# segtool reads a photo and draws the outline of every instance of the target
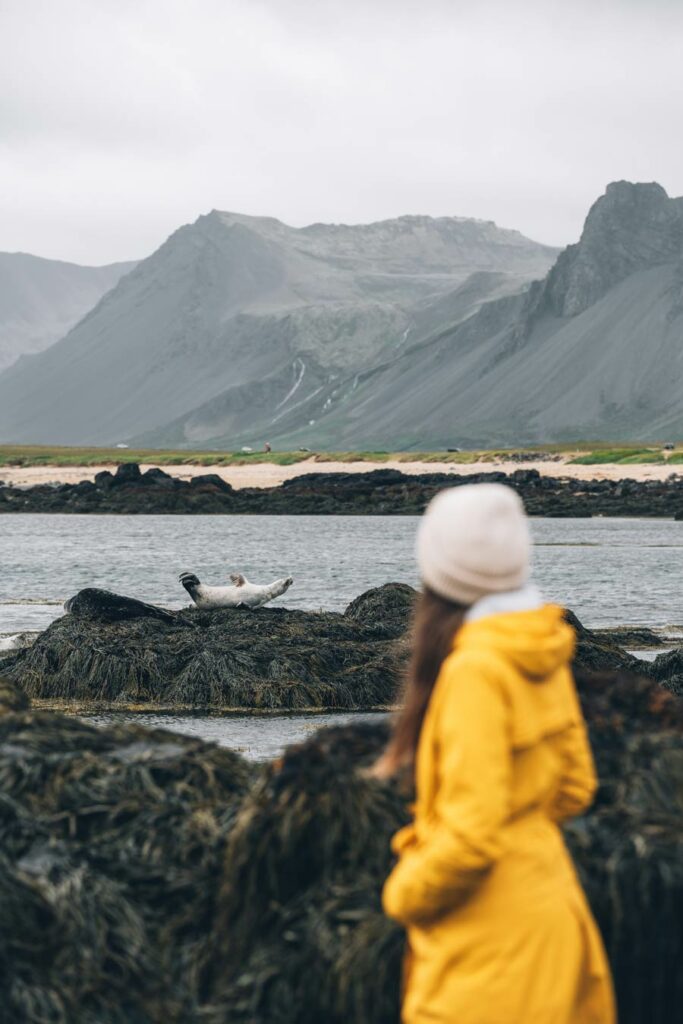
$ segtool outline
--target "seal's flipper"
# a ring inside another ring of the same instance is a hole
[[[238,573],[230,574],[230,579],[233,584],[237,587],[241,587],[245,585],[246,579],[243,575]]]

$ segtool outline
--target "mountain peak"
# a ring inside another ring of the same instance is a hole
[[[574,316],[586,309],[606,293],[610,288],[635,272],[677,259],[683,254],[683,212],[678,201],[670,198],[662,186],[657,183],[637,183],[619,181],[608,184],[605,192],[589,210],[579,242],[567,248],[560,256],[548,277],[545,289],[545,298],[552,312],[563,317]]]

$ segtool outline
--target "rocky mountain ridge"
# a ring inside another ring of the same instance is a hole
[[[81,324],[26,372],[20,367],[0,377],[0,440],[109,443],[123,439],[150,446],[234,448],[243,444],[334,449],[430,449],[511,445],[592,438],[655,441],[683,436],[683,408],[680,403],[683,317],[683,199],[670,198],[660,184],[613,182],[590,209],[579,241],[558,254],[487,222],[409,217],[365,226],[315,225],[295,230],[273,219],[214,212],[179,230],[131,274]]]
[[[16,367],[0,380],[0,438],[6,441],[111,442],[162,430],[181,418],[185,444],[207,435],[278,426],[282,418],[339,379],[393,356],[404,347],[413,326],[423,334],[461,321],[492,295],[517,291],[547,270],[557,251],[485,222],[454,218],[405,217],[369,225],[316,225],[296,230],[276,220],[214,211],[175,232],[152,256],[142,262],[73,331],[28,368]]]

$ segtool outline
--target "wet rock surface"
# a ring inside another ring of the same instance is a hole
[[[248,1024],[397,1024],[403,931],[382,916],[379,891],[391,864],[389,838],[409,817],[410,786],[404,782],[380,783],[362,774],[387,742],[387,723],[350,725],[322,730],[272,763],[255,769],[233,752],[171,733],[129,725],[98,728],[71,718],[26,708],[24,695],[0,684],[0,905],[4,919],[0,939],[0,1017],[12,1024],[223,1024],[227,1021]],[[613,676],[580,689],[602,781],[595,809],[567,828],[567,837],[606,942],[614,974],[622,1024],[670,1024],[683,995],[680,961],[683,949],[683,767],[681,702],[649,680],[634,694],[629,679]]]
[[[148,707],[277,711],[314,709],[369,710],[391,706],[399,700],[408,647],[411,614],[417,592],[407,584],[389,583],[360,594],[343,613],[312,612],[276,607],[170,611],[90,587],[66,602],[71,610],[48,627],[29,647],[0,655],[0,670],[31,697],[98,708],[144,705]],[[626,652],[609,634],[590,631],[569,610],[565,615],[578,634],[574,665],[575,673],[618,673],[655,680],[677,693],[683,680],[683,654],[676,650],[649,662]]]
[[[215,473],[196,476],[188,483],[155,468],[142,473],[135,464],[123,464],[113,474],[106,470],[97,475],[94,482],[26,487],[0,487],[0,513],[36,512],[137,514],[420,514],[434,495],[443,488],[478,482],[504,482],[519,492],[530,515],[561,517],[623,516],[682,517],[683,513],[683,479],[674,474],[666,481],[604,480],[578,480],[541,476],[537,470],[520,469],[508,474],[496,471],[469,476],[441,473],[410,475],[391,469],[378,469],[362,473],[312,473],[293,478],[277,487],[234,489]]]
[[[336,709],[367,709],[394,704],[406,654],[401,638],[407,626],[415,591],[403,584],[388,584],[354,600],[345,614],[308,612],[276,607],[201,610],[193,607],[174,613],[104,591],[89,589],[70,599],[71,612],[53,622],[27,651],[12,652],[4,661],[4,672],[32,697],[101,705],[132,704],[203,708],[243,708],[263,710]]]
[[[660,647],[666,642],[666,638],[650,628],[637,626],[626,626],[601,629],[595,631],[595,636],[603,638],[607,641],[632,649],[650,649]]]

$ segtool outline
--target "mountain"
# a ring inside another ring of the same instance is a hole
[[[340,390],[340,404],[316,422],[316,444],[349,447],[443,448],[450,445],[489,446],[586,439],[660,440],[683,436],[683,200],[669,198],[661,185],[615,182],[589,211],[579,243],[565,248],[543,282],[533,283],[526,292],[488,303],[465,322],[405,351],[396,359],[360,377],[353,390]],[[292,421],[282,443],[293,443],[309,434]]]
[[[0,372],[20,357],[41,352],[66,334],[135,264],[131,262],[92,267],[46,259],[23,253],[0,253]]]
[[[488,222],[457,218],[410,217],[358,226],[316,224],[298,230],[273,219],[213,211],[175,232],[154,254],[134,267],[62,340],[31,360],[23,360],[0,376],[0,440],[39,443],[110,443],[138,437],[159,445],[226,444],[255,435],[257,441],[308,427],[309,421],[337,409],[337,389],[353,394],[355,380],[404,357],[434,336],[478,314],[489,300],[515,295],[550,268],[558,251]]]

